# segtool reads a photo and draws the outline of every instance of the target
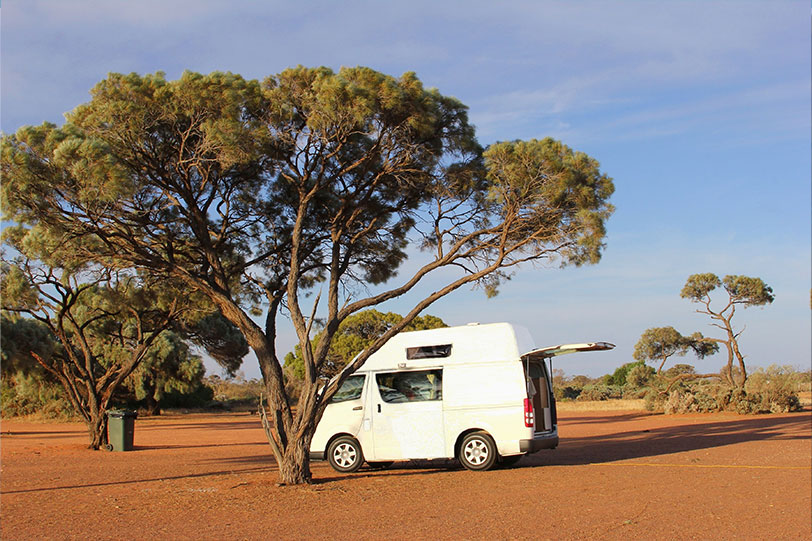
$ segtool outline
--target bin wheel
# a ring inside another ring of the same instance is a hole
[[[104,447],[105,450],[109,451],[113,451],[113,445],[108,443]]]

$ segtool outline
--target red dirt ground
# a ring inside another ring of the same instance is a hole
[[[313,486],[280,486],[259,421],[250,414],[189,414],[137,419],[133,452],[95,452],[85,449],[86,435],[81,424],[35,424],[16,421],[2,422],[0,534],[5,541],[29,539],[408,539],[461,538],[484,539],[812,539],[812,417],[809,412],[764,416],[708,415],[667,416],[636,412],[567,412],[560,414],[561,447],[522,459],[516,467],[479,473],[462,470],[452,462],[399,463],[389,470],[338,474],[325,463],[313,463]]]

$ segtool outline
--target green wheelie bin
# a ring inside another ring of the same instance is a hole
[[[129,410],[107,410],[108,422],[108,443],[106,447],[108,451],[131,451],[133,447],[135,420],[137,416],[137,412]]]

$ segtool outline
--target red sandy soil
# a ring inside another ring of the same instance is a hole
[[[458,539],[812,539],[812,417],[808,409],[801,413],[769,416],[705,415],[667,416],[636,412],[564,412],[560,419],[561,447],[523,458],[516,467],[469,473],[450,461],[398,463],[388,470],[338,474],[321,461],[313,464],[314,485],[281,487],[258,418],[249,414],[189,414],[137,419],[133,452],[89,451],[83,425],[2,421],[1,433],[0,535],[4,541],[31,539]]]

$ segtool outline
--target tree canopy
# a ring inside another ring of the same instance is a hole
[[[7,219],[26,225],[30,234],[46,223],[57,241],[75,243],[81,256],[117,269],[136,269],[155,279],[182,283],[188,294],[203,294],[240,331],[258,359],[272,414],[271,444],[284,482],[309,481],[308,446],[314,429],[342,376],[321,387],[318,378],[328,360],[330,347],[341,323],[353,314],[408,293],[439,269],[453,267],[460,272],[420,301],[353,361],[353,369],[436,300],[467,284],[477,284],[490,294],[521,264],[542,261],[577,265],[599,261],[614,187],[595,159],[552,139],[497,143],[482,151],[462,102],[425,87],[412,72],[395,78],[367,68],[308,68],[299,66],[255,82],[230,73],[186,74],[172,82],[162,75],[111,74],[92,89],[92,100],[69,113],[64,126],[25,127],[2,141],[3,204]],[[279,312],[286,312],[297,332],[306,381],[296,411],[292,410],[275,344]],[[411,245],[425,250],[426,260],[396,280]],[[316,320],[323,322],[317,340],[312,340]],[[252,318],[263,312],[263,324]],[[368,284],[382,286],[371,293]]]
[[[683,356],[691,350],[700,359],[717,352],[719,348],[717,344],[707,341],[700,332],[696,332],[689,336],[684,336],[671,326],[646,329],[641,336],[634,349],[633,357],[638,361],[647,362],[660,362],[656,372],[661,374],[668,359],[673,356]]]

